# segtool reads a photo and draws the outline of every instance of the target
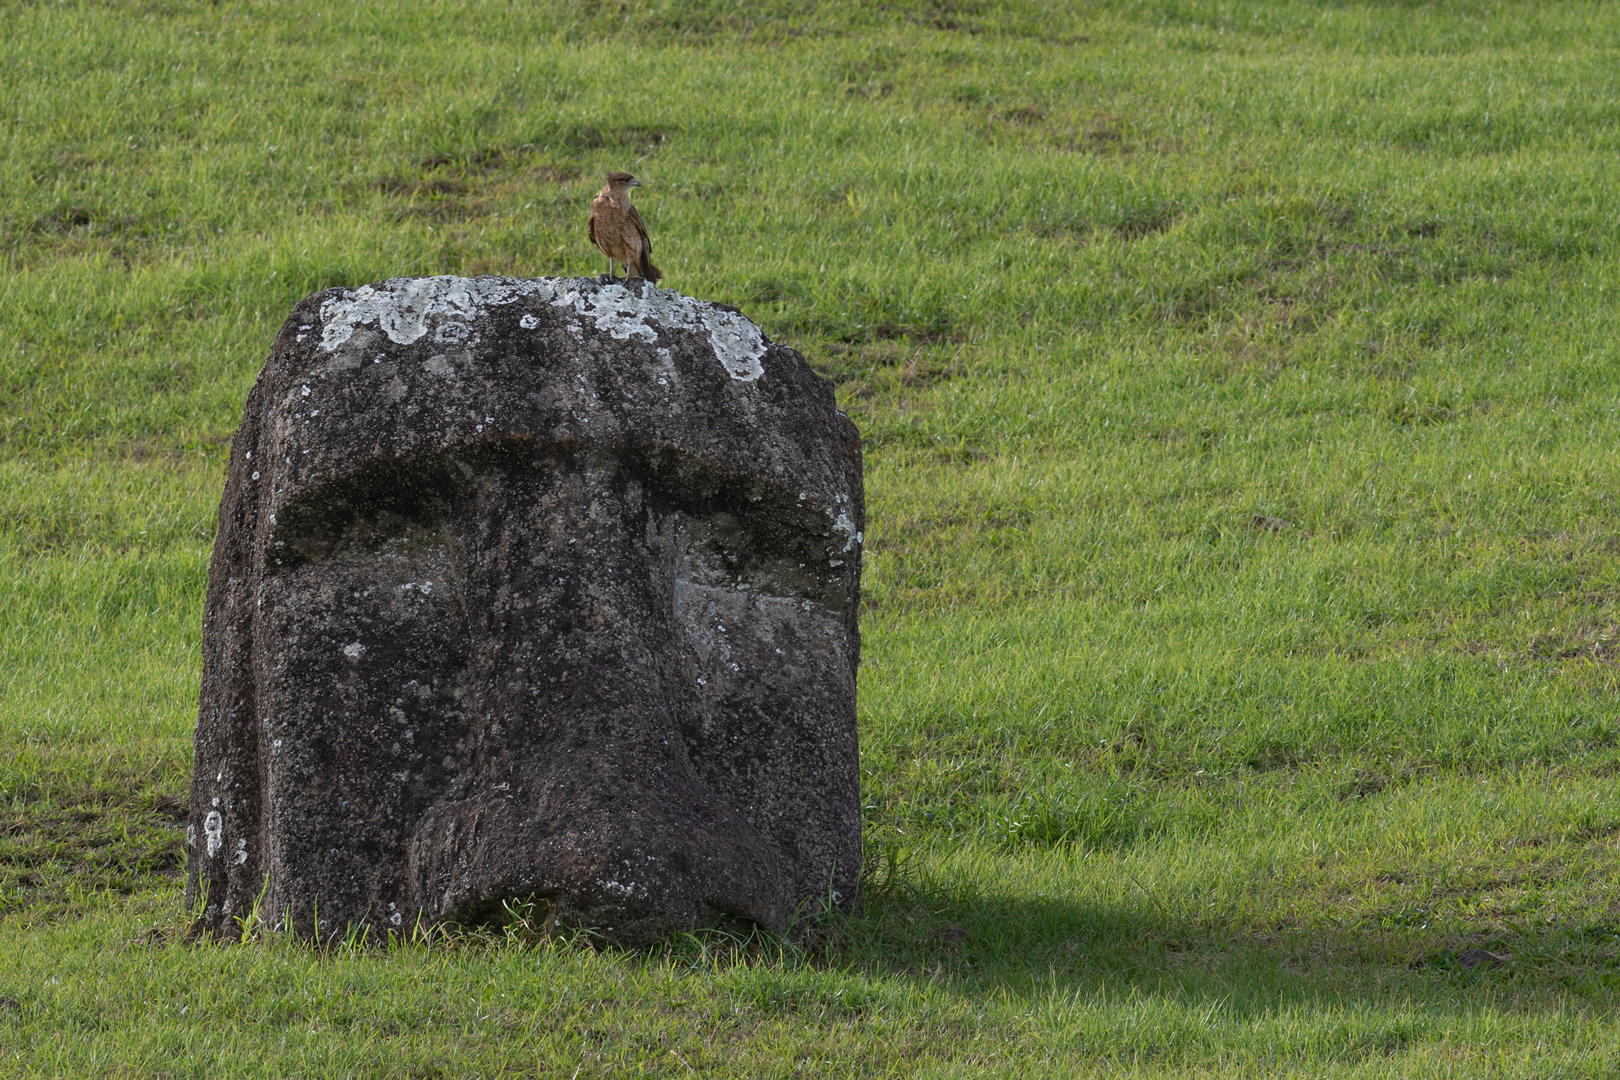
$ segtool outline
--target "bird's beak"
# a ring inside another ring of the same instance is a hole
[[[628,184],[628,186],[641,186],[641,182],[636,179],[631,179]]]

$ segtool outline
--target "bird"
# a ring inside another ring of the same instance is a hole
[[[650,261],[651,245],[644,222],[630,200],[630,188],[641,185],[634,176],[625,172],[607,173],[607,182],[591,204],[588,223],[588,232],[591,242],[609,258],[608,275],[612,279],[615,261],[625,266],[626,278],[641,277],[656,285],[662,277],[661,271]]]

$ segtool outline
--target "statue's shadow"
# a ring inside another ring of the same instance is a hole
[[[1294,1011],[1323,1015],[1387,1007],[1456,1017],[1503,1004],[1490,985],[1524,976],[1515,963],[1469,963],[1468,943],[1322,925],[1258,930],[1232,919],[1183,917],[1144,893],[1140,903],[1109,904],[998,893],[991,889],[909,885],[868,891],[862,913],[830,930],[828,944],[841,954],[841,963],[877,977],[931,986],[960,997],[1054,1003],[1103,1002],[1150,998],[1168,1006],[1216,1006],[1227,1020],[1261,1020]]]

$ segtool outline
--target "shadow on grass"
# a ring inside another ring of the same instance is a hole
[[[1542,1008],[1553,996],[1611,1003],[1620,996],[1620,929],[1608,925],[1550,926],[1504,934],[1466,934],[1417,928],[1349,927],[1336,925],[1328,912],[1314,925],[1265,930],[1216,917],[1182,915],[1138,885],[1134,890],[1140,902],[1103,905],[1041,897],[1002,895],[981,886],[922,880],[880,880],[868,889],[863,914],[822,924],[805,933],[808,951],[819,961],[910,981],[925,981],[964,996],[1008,995],[1026,999],[1140,993],[1188,1003],[1218,1001],[1229,1016],[1272,1014],[1291,1005],[1382,1005],[1442,1000],[1516,1008]]]
[[[0,745],[0,920],[19,919],[32,923],[75,917],[101,904],[106,895],[130,896],[178,879],[183,862],[186,784],[189,772],[184,746],[172,741],[149,741],[111,750],[12,744]]]

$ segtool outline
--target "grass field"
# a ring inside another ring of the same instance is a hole
[[[0,3],[0,1075],[136,1077],[1117,1076],[1613,1076],[1620,1071],[1620,454],[1620,7],[1598,4],[1278,4],[1219,2],[564,0],[551,4]],[[866,437],[869,519],[860,711],[868,860],[865,914],[785,942],[701,936],[635,955],[494,934],[320,953],[275,939],[230,948],[186,943],[177,867],[198,682],[201,601],[227,442],[282,316],[311,291],[411,273],[594,274],[602,267],[582,234],[587,199],[611,168],[634,170],[667,288],[736,304],[827,373]]]

